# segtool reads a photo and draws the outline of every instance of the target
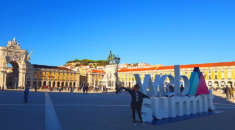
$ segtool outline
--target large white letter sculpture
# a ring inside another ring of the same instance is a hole
[[[142,111],[143,121],[147,122],[151,122],[152,120],[152,115],[158,118],[158,119],[169,118],[173,118],[187,115],[188,116],[194,114],[206,112],[208,112],[208,109],[212,110],[216,110],[215,109],[213,102],[213,96],[211,93],[208,95],[188,96],[188,95],[190,88],[190,84],[189,79],[185,76],[180,75],[180,67],[181,66],[178,65],[174,66],[174,75],[176,76],[169,75],[165,75],[161,76],[157,74],[155,75],[155,79],[153,83],[150,75],[145,75],[145,77],[143,83],[142,83],[139,75],[135,74],[136,83],[140,86],[140,90],[145,94],[150,96],[152,100],[146,99],[144,99],[142,107]],[[168,78],[170,82],[171,83],[169,84],[174,86],[174,91],[170,93],[169,85],[165,87],[165,80]],[[184,89],[181,93],[180,86],[180,80],[182,79],[184,83]]]
[[[151,77],[149,74],[145,75],[143,85],[142,83],[139,74],[134,74],[136,82],[140,87],[142,89],[140,89],[143,93],[148,95],[151,96],[162,97],[167,95],[167,92],[165,87],[164,89],[165,81],[168,78],[170,82],[170,84],[174,86],[174,92],[173,96],[176,95],[176,96],[185,95],[188,93],[189,89],[189,81],[187,77],[185,76],[181,76],[180,73],[180,66],[178,65],[175,66],[175,72],[174,70],[175,77],[171,75],[165,75],[161,76],[157,74],[155,75],[155,79],[153,83]],[[180,79],[183,79],[184,81],[184,88],[185,88],[183,92],[181,94],[180,89]],[[149,91],[146,90],[150,89],[149,90]]]

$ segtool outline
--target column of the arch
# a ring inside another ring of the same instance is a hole
[[[62,87],[65,87],[64,76],[64,72],[62,70],[61,74],[62,73],[61,85],[63,85]],[[62,83],[63,83],[64,84],[62,84]]]
[[[45,71],[45,75],[44,80],[46,83],[46,91],[48,91],[49,87],[49,81],[47,79],[47,75],[48,71],[46,69]]]
[[[51,84],[49,84],[50,82],[50,71],[47,70],[46,75],[46,83],[48,87],[49,90],[51,86]],[[49,77],[49,78],[48,79],[48,77]]]
[[[41,88],[43,91],[44,84],[44,80],[39,81],[41,82]]]
[[[2,79],[1,80],[2,82],[1,87],[5,88],[3,89],[6,90],[7,89],[6,80],[7,82],[6,78],[7,76],[7,72],[6,71],[2,71],[1,73]]]
[[[25,85],[25,80],[26,72],[22,71],[20,72],[19,73],[19,77],[18,86],[22,88],[23,87],[24,89]]]
[[[51,77],[51,73],[52,75],[51,71],[47,72],[49,73],[49,79],[48,80],[49,88],[52,88],[53,87],[53,83]],[[50,84],[49,85],[49,83],[50,83]]]
[[[73,72],[70,72],[70,79],[69,79],[71,83],[71,87],[74,88],[75,87],[73,83],[74,83],[73,76]]]
[[[98,73],[97,83],[98,89],[100,87],[101,75],[102,74]]]
[[[56,70],[54,74],[55,84],[55,88],[58,89],[59,85],[58,87],[59,78],[59,74],[57,70]],[[57,77],[57,72],[58,74],[58,80]]]
[[[7,64],[3,61],[0,62],[0,87],[4,87],[5,88],[6,87],[5,84],[6,84],[6,80],[5,80],[6,79],[5,77],[6,77],[6,65],[5,64]],[[3,58],[3,57],[0,57]],[[3,60],[5,60],[3,59]],[[1,60],[2,60],[2,59]]]
[[[60,87],[61,87],[60,80],[60,73],[57,69],[56,73],[58,73],[58,78],[56,78],[57,82],[57,88]]]
[[[109,82],[108,78],[108,74],[106,74],[105,83],[106,87],[105,85],[106,89],[108,86],[108,82]]]
[[[37,88],[38,90],[40,88],[39,84],[40,80],[40,72],[36,72],[36,79],[37,83],[36,81],[37,85],[36,84]],[[39,73],[39,74],[38,75],[38,73]]]
[[[46,84],[47,88],[46,88],[48,91],[49,87],[49,82],[46,78],[45,82],[46,80]]]
[[[76,73],[73,72],[74,77],[72,79],[75,84],[74,86],[73,84],[74,88],[78,87],[76,85]]]
[[[33,82],[34,78],[33,75],[34,71],[33,73],[32,70],[29,70],[30,83],[30,88],[33,88]]]
[[[80,83],[80,74],[79,73],[75,73],[76,77],[75,75],[76,79],[75,78],[76,83],[76,87],[79,88],[80,86],[79,81]]]
[[[68,83],[68,72],[66,71],[64,71],[64,79],[63,77],[64,81],[64,86],[66,87],[65,90],[67,91],[69,86]]]
[[[3,72],[1,68],[0,71],[0,87],[3,87],[4,85],[4,70]]]
[[[64,84],[66,92],[68,89],[68,85],[69,87],[67,79],[68,77],[68,73],[65,71],[64,70],[63,76]]]
[[[5,89],[5,83],[6,85],[5,81],[6,82],[4,77],[5,77],[6,68],[5,67],[6,65],[4,64],[6,64],[4,60],[5,60],[3,56],[2,56],[0,60],[1,60],[0,65],[0,87],[4,87]],[[1,53],[2,53],[2,52],[1,51]]]
[[[64,84],[61,83],[63,83],[64,75],[63,71],[60,71],[59,75],[60,73],[59,77],[60,87],[64,87]],[[61,77],[61,75],[62,75],[62,76]]]
[[[67,78],[68,86],[71,87],[73,86],[69,83],[71,83],[70,76],[71,76],[70,73],[72,72],[67,72]]]
[[[48,77],[48,71],[46,71],[45,74],[45,78],[44,79],[46,82],[46,86],[49,87],[49,80],[47,79]]]
[[[58,86],[57,86],[56,73],[58,72],[54,71],[53,74],[54,72],[54,77],[53,77],[55,84],[55,86],[54,86],[57,91],[57,89]]]
[[[56,75],[56,77],[57,85],[56,83],[57,87],[58,90],[58,87],[61,87],[60,80],[60,71],[56,70],[56,74],[54,75],[58,74],[58,79]]]
[[[55,81],[55,71],[51,72],[51,81],[52,81],[52,84],[54,89],[56,88],[55,86],[56,86],[56,81]],[[54,74],[52,75],[52,74]],[[53,76],[53,77],[52,77]]]
[[[4,87],[2,88],[7,89],[6,83],[7,69],[7,60],[6,62],[7,51],[5,47],[0,47],[0,87]]]
[[[26,73],[26,65],[24,64],[19,64],[19,78],[18,85],[19,87],[24,88],[25,87]]]
[[[90,75],[92,76],[90,76],[91,78],[90,82],[91,80],[91,86],[95,87],[96,82],[96,78],[97,74],[95,73],[96,74],[91,73]]]
[[[58,86],[56,85],[58,84],[56,80],[54,80],[55,85],[54,86],[54,87],[57,91]]]
[[[70,79],[72,83],[72,87],[75,88],[73,75],[73,72],[71,72],[70,76],[71,74]]]
[[[133,77],[133,73],[130,73],[130,85],[131,89],[133,85],[133,79],[132,81]],[[151,78],[152,78],[152,77],[151,76]]]
[[[50,79],[51,78],[52,85],[54,89],[55,87],[55,73],[54,71],[52,72],[51,73]],[[54,76],[53,78],[52,76],[53,76]],[[52,74],[53,74],[54,75],[52,75]]]
[[[72,72],[70,72],[70,75],[69,80],[71,84],[71,87],[74,88],[73,83],[72,76]]]

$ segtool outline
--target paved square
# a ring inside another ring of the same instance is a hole
[[[215,99],[215,103],[217,108],[216,112],[217,114],[171,123],[159,125],[141,124],[133,125],[131,121],[131,114],[129,105],[130,97],[128,93],[114,94],[89,94],[85,95],[74,93],[76,94],[64,93],[30,93],[29,101],[28,105],[23,103],[23,92],[15,92],[12,91],[8,92],[0,92],[0,118],[1,130],[46,130],[50,129],[75,130],[105,130],[103,129],[112,130],[137,130],[139,129],[154,130],[158,129],[163,130],[168,130],[172,129],[177,130],[189,130],[187,129],[196,130],[210,130],[208,129],[218,130],[230,127],[233,128],[233,126],[228,124],[233,124],[235,115],[235,104],[228,102],[221,98],[217,97]]]

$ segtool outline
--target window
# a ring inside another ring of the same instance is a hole
[[[228,79],[231,80],[232,75],[231,70],[228,70]]]
[[[221,71],[221,79],[224,80],[224,71]]]

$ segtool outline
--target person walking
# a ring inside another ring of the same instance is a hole
[[[60,87],[59,85],[58,90],[61,94],[62,88],[61,90],[61,86]]]
[[[136,120],[136,113],[137,111],[140,121],[141,124],[142,122],[141,109],[143,101],[143,98],[150,98],[150,97],[146,95],[139,91],[139,85],[137,84],[132,88],[134,89],[132,89],[121,87],[117,90],[117,94],[118,93],[122,90],[124,89],[125,91],[129,92],[129,93],[131,97],[131,101],[130,106],[131,106],[132,114],[133,123],[134,123],[138,122]]]
[[[86,90],[86,86],[84,81],[83,83],[82,90],[83,90],[83,94],[85,94]]]
[[[225,90],[225,92],[227,100],[229,100],[230,96],[229,89],[228,85],[226,85]]]
[[[73,93],[73,87],[70,86],[70,93]]]
[[[233,99],[234,101],[234,91],[233,93],[234,89],[232,86],[231,86],[229,90],[230,99]]]
[[[36,94],[37,91],[37,87],[36,84],[34,88]]]
[[[103,92],[106,93],[107,91],[107,90],[106,86],[103,86]]]
[[[29,83],[27,83],[24,91],[24,103],[28,103],[28,102],[29,88],[30,87]]]
[[[87,83],[86,82],[85,89],[85,93],[88,94],[89,88]]]
[[[182,93],[184,89],[184,87],[181,83],[180,90],[181,94]]]

